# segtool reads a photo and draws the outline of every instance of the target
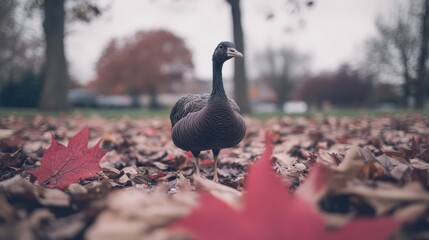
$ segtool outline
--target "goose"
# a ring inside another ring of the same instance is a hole
[[[233,147],[237,145],[244,138],[246,130],[245,122],[241,115],[240,108],[234,100],[228,97],[223,86],[222,73],[223,64],[228,60],[232,58],[242,58],[243,54],[237,51],[234,43],[227,41],[223,41],[217,45],[212,56],[213,76],[212,89],[211,94],[190,94],[179,99],[171,110],[170,117],[172,128],[172,140],[177,147],[183,150],[192,152],[195,162],[196,174],[201,177],[199,166],[199,156],[201,151],[212,150],[214,164],[213,168],[214,174],[213,181],[219,182],[217,171],[218,165],[218,157],[221,149]]]

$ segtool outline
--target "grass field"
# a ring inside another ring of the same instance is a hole
[[[65,111],[41,111],[37,109],[7,108],[0,108],[0,117],[4,117],[12,115],[27,118],[31,118],[37,115],[49,115],[53,116],[66,115],[82,115],[86,117],[97,116],[105,118],[121,118],[126,116],[133,119],[148,118],[155,118],[153,117],[165,118],[169,116],[170,110],[171,109],[153,110],[134,108],[115,108],[111,109],[95,108],[75,108]],[[407,109],[399,109],[391,111],[381,111],[373,109],[337,109],[329,111],[313,111],[303,114],[288,114],[283,112],[267,113],[255,113],[251,115],[252,117],[261,118],[288,116],[320,116],[318,115],[327,116],[336,116],[340,117],[345,116],[352,117],[375,116],[406,114],[412,114],[419,113],[425,115],[429,114],[429,110],[422,111],[418,111]]]
[[[18,116],[26,118],[31,118],[37,115],[49,115],[53,116],[66,115],[82,115],[88,117],[96,115],[105,118],[121,118],[125,116],[135,119],[142,118],[165,117],[169,117],[169,110],[166,109],[162,110],[151,110],[134,108],[124,109],[116,108],[118,109],[88,108],[75,108],[65,111],[41,111],[37,109],[30,109],[8,108],[0,108],[0,117],[3,117],[11,115]]]

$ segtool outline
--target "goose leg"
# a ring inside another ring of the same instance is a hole
[[[199,156],[200,152],[192,152],[194,158],[194,162],[196,171],[196,175],[199,177],[201,177],[201,175],[199,167],[199,163],[200,161]]]
[[[214,173],[214,176],[213,181],[215,182],[219,182],[217,170],[218,166],[218,157],[220,150],[221,149],[212,149],[213,155],[214,165],[213,169]]]

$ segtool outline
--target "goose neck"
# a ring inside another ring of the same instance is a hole
[[[218,63],[220,62],[213,61],[213,80],[212,89],[211,98],[216,97],[228,98],[227,97],[224,88],[223,84],[222,73],[223,63]]]

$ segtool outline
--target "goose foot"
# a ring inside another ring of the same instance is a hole
[[[196,171],[196,175],[199,177],[201,177],[200,169],[199,168],[199,164],[200,160],[199,157],[194,156],[194,162]]]
[[[219,182],[218,173],[217,174],[218,164],[218,157],[220,150],[213,150],[214,167],[213,168],[214,174],[213,181],[217,183]]]

